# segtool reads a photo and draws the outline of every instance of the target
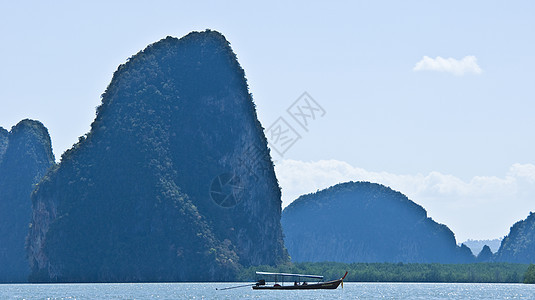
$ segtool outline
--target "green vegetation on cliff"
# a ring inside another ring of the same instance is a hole
[[[425,210],[402,194],[382,185],[368,182],[349,182],[336,185],[327,189],[299,197],[283,211],[282,220],[286,246],[293,262],[313,262],[332,261],[349,263],[354,262],[455,263],[466,263],[473,262],[475,258],[468,247],[456,245],[454,234],[447,226],[437,223],[428,217]]]
[[[500,247],[495,256],[496,261],[512,262],[517,263],[535,263],[535,213],[530,212],[529,216],[524,220],[517,222],[512,226],[508,235],[503,239]]]
[[[30,197],[35,185],[39,182],[46,172],[54,163],[54,158],[48,131],[40,122],[31,120],[23,120],[13,127],[10,133],[0,127],[0,282],[26,282],[29,272],[29,268],[24,248],[31,216],[31,201]]]
[[[32,270],[31,281],[58,282],[193,281],[227,280],[233,278],[241,266],[278,263],[288,260],[283,245],[280,222],[281,208],[280,191],[261,125],[257,119],[252,97],[249,93],[244,73],[226,39],[219,33],[208,30],[203,32],[194,32],[180,39],[169,37],[149,46],[119,67],[103,96],[90,132],[62,156],[61,162],[38,186],[33,198],[34,210],[28,245],[28,251]],[[257,151],[253,159],[246,159],[251,152]],[[233,178],[232,182],[220,178]]]

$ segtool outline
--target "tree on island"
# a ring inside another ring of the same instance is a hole
[[[535,282],[535,266],[534,264],[530,264],[527,270],[524,275],[524,283],[529,284],[534,284]]]

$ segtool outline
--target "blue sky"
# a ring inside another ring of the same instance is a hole
[[[261,2],[235,1],[229,4],[212,1],[47,1],[0,1],[0,126],[8,129],[24,118],[39,119],[49,128],[57,158],[88,131],[102,94],[119,64],[148,45],[168,35],[180,37],[194,30],[213,29],[222,32],[231,43],[245,72],[258,109],[260,120],[266,129],[280,116],[287,116],[286,109],[306,90],[326,111],[326,115],[312,122],[308,132],[301,131],[302,138],[281,157],[275,157],[285,206],[296,196],[346,180],[374,180],[399,190],[427,209],[430,216],[452,228],[459,240],[501,237],[513,223],[526,217],[535,206],[535,136],[534,99],[535,42],[533,38],[535,3],[528,1],[338,1],[331,2],[297,1],[290,4],[280,1]],[[434,61],[439,57],[460,63],[466,57],[473,56],[481,72],[460,75],[445,71],[413,69],[426,56]],[[300,169],[309,169],[308,174],[300,174]]]

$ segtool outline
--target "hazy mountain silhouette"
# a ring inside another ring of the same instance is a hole
[[[494,260],[494,256],[489,246],[488,245],[484,245],[482,249],[477,256],[476,261],[479,262],[491,262]]]
[[[496,238],[498,239],[484,240],[475,240],[469,239],[464,242],[463,243],[471,249],[473,253],[478,253],[482,250],[485,245],[489,246],[490,250],[494,253],[497,252],[501,244],[502,239],[500,238]]]
[[[456,263],[473,261],[474,257],[468,247],[456,245],[454,234],[445,225],[439,224],[427,217],[426,211],[402,194],[382,185],[368,182],[349,182],[336,185],[327,189],[299,197],[283,211],[282,222],[286,246],[293,262],[315,262],[330,261],[351,263],[358,262]]]

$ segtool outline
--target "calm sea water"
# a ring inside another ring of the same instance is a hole
[[[340,286],[337,290],[287,291],[254,291],[249,287],[220,291],[215,288],[232,287],[233,283],[137,283],[135,284],[8,284],[0,285],[0,299],[535,299],[535,285],[511,284],[456,284],[382,283],[345,283],[343,290]]]

